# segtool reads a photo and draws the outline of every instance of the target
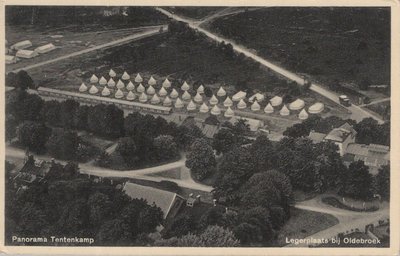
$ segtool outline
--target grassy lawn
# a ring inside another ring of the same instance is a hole
[[[286,245],[285,241],[286,237],[291,238],[304,238],[337,224],[338,224],[338,220],[334,217],[332,215],[303,210],[294,208],[291,208],[291,218],[287,221],[279,232],[278,236],[276,240],[273,244],[273,246],[282,246]]]
[[[329,82],[337,78],[340,82],[358,83],[365,78],[369,78],[372,84],[390,84],[390,13],[388,8],[296,8],[272,7],[216,19],[210,26],[213,31],[255,50],[261,55],[274,61],[295,72],[307,74],[318,80]]]

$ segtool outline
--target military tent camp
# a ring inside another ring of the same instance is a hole
[[[137,92],[142,93],[145,91],[145,87],[140,83],[138,87],[137,88]]]
[[[116,85],[114,80],[112,79],[114,78],[110,78],[107,84],[110,88],[116,87],[114,86]]]
[[[54,50],[57,48],[51,43],[35,48],[35,51],[40,54],[43,54]]]
[[[151,84],[147,89],[147,91],[146,89],[147,94],[151,95],[155,94],[155,90],[153,86]]]
[[[187,106],[187,110],[189,111],[193,111],[196,110],[196,104],[191,100]]]
[[[94,84],[98,82],[99,81],[98,77],[94,74],[93,74],[90,79],[90,83],[93,83]]]
[[[97,94],[98,92],[98,88],[94,85],[92,85],[89,91],[90,94]]]
[[[286,106],[287,105],[283,105],[282,109],[280,111],[280,115],[282,116],[286,116],[290,115],[290,111],[289,110]]]
[[[296,99],[296,100],[289,104],[289,109],[292,110],[299,110],[303,108],[305,104],[305,102],[304,101],[300,99]]]
[[[135,88],[134,84],[130,81],[129,80],[128,86],[127,84],[126,88],[128,91],[133,91]]]
[[[182,96],[182,99],[186,101],[190,100],[191,99],[191,95],[186,91],[185,91]]]
[[[176,98],[178,99],[176,100],[174,106],[176,107],[174,108],[180,109],[178,108],[183,108],[184,105],[180,98]]]
[[[304,108],[299,114],[299,116],[298,116],[300,120],[304,120],[308,118],[309,116],[306,110]]]
[[[278,106],[282,104],[282,97],[276,96],[271,99],[270,100],[271,105],[274,107]]]
[[[247,105],[244,101],[243,99],[240,99],[239,103],[237,104],[237,108],[240,109],[244,109],[248,106]]]
[[[209,107],[204,103],[203,103],[200,108],[200,112],[203,113],[207,113],[209,111]]]
[[[139,101],[143,103],[147,102],[148,98],[146,94],[146,93],[143,92],[140,96],[139,99]]]
[[[203,85],[200,85],[197,90],[197,93],[202,94],[204,93],[204,89],[205,89]]]
[[[268,114],[275,112],[274,111],[274,109],[270,103],[269,102],[265,108],[264,107],[264,112]]]
[[[38,53],[34,51],[28,50],[18,50],[16,54],[16,57],[21,58],[29,59],[38,56]]]
[[[213,115],[220,115],[221,113],[221,112],[220,108],[216,105],[211,109],[211,112],[209,112]]]
[[[241,100],[245,98],[247,94],[246,92],[240,91],[238,92],[234,95],[232,96],[232,100],[236,102]]]
[[[253,101],[255,102],[251,105],[251,109],[252,111],[256,111],[260,110],[260,106],[258,102],[257,101]]]
[[[120,90],[122,89],[118,89],[116,93],[115,94],[115,98],[119,99],[122,98],[123,98],[124,95],[122,91]]]
[[[261,102],[265,99],[265,96],[264,95],[260,93],[257,93],[253,95],[249,98],[249,102],[254,102],[254,100],[258,100],[256,101]]]
[[[197,103],[202,103],[203,101],[203,99],[201,95],[197,92],[194,98],[194,101]]]
[[[82,83],[79,88],[79,92],[86,92],[88,89],[88,87],[83,83]]]
[[[217,105],[219,101],[218,100],[214,94],[213,94],[210,100],[209,101],[210,104],[213,105]]]
[[[154,104],[159,104],[160,102],[160,100],[158,96],[156,95],[158,94],[154,94],[154,95],[151,100],[151,103]]]
[[[177,98],[179,95],[177,91],[175,90],[177,89],[173,89],[171,93],[170,92],[170,97],[173,99]]]
[[[162,84],[162,87],[166,88],[170,88],[171,87],[171,83],[168,79],[167,77]]]
[[[132,101],[136,98],[135,94],[131,91],[130,90],[126,97],[126,99]]]
[[[166,96],[163,102],[163,105],[166,106],[171,106],[172,104],[172,100],[167,96]]]
[[[225,117],[230,118],[234,116],[234,111],[229,107],[228,107],[224,114]]]
[[[6,64],[12,64],[17,62],[17,58],[15,56],[7,55],[6,54],[5,59]]]
[[[111,94],[110,90],[106,87],[104,87],[101,93],[102,96],[109,96]]]
[[[28,48],[32,46],[32,42],[29,40],[26,40],[16,43],[10,47],[11,49],[16,50],[22,50]]]
[[[181,87],[181,90],[186,91],[190,89],[190,87],[187,83],[186,80]]]
[[[122,76],[121,78],[124,80],[129,80],[130,79],[130,75],[125,71]]]
[[[223,88],[222,85],[217,92],[217,96],[222,97],[226,96],[226,92]]]
[[[118,89],[122,89],[125,88],[125,84],[120,80],[119,79],[116,85],[116,86]]]
[[[229,107],[233,106],[233,102],[230,98],[229,96],[228,96],[223,103],[225,107]]]
[[[168,94],[164,87],[161,87],[161,88],[158,93],[161,97],[163,97],[167,95]]]
[[[148,82],[148,85],[152,86],[157,84],[156,80],[152,77],[154,76],[151,76]]]
[[[136,83],[140,83],[143,82],[143,78],[141,77],[139,73],[138,73],[134,80]]]
[[[321,113],[324,109],[324,104],[319,102],[316,103],[309,107],[308,112],[312,114],[314,114]]]

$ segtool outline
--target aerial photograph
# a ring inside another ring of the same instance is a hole
[[[165,247],[390,248],[391,52],[391,7],[145,6],[39,6],[5,5],[5,133],[4,194],[4,246],[53,247]]]

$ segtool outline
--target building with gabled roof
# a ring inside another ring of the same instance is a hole
[[[362,144],[352,143],[347,146],[347,148],[343,158],[344,163],[348,165],[352,162],[359,161],[359,160],[363,161],[365,165],[369,167],[370,171],[377,174],[378,169],[382,166],[390,164],[390,149],[388,146],[373,144],[368,145]]]
[[[127,182],[124,184],[123,191],[130,197],[136,199],[143,199],[147,201],[147,203],[151,205],[154,204],[162,210],[164,219],[173,218],[177,213],[182,205],[185,201],[183,197],[175,193],[158,189],[152,187],[139,185],[135,183]]]

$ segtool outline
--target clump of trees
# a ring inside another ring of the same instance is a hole
[[[53,162],[45,182],[32,184],[17,193],[17,189],[11,184],[6,185],[7,196],[6,219],[6,229],[7,233],[23,236],[72,236],[95,237],[95,245],[120,245],[143,246],[147,244],[144,238],[150,233],[154,232],[156,227],[163,222],[163,214],[160,208],[149,204],[143,200],[129,198],[124,192],[106,183],[96,183],[78,174],[78,166],[72,162],[64,166]]]
[[[211,146],[206,139],[197,139],[192,143],[190,150],[187,155],[186,166],[191,169],[191,173],[197,178],[195,179],[202,180],[210,175],[215,172],[216,162],[214,152]]]

